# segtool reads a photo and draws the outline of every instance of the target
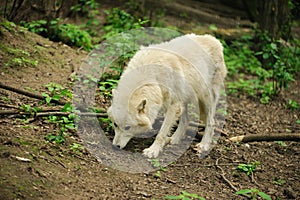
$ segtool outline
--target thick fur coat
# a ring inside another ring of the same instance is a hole
[[[214,118],[221,88],[227,72],[224,61],[222,44],[214,37],[210,35],[202,35],[188,34],[163,43],[141,48],[130,61],[126,69],[121,77],[117,88],[113,93],[113,101],[108,113],[114,125],[115,135],[113,142],[114,145],[124,149],[130,139],[151,130],[152,126],[160,111],[164,112],[164,120],[153,144],[148,148],[144,149],[143,154],[150,158],[156,158],[168,142],[172,145],[179,143],[186,131],[188,125],[187,108],[187,104],[194,100],[199,105],[200,117],[206,125],[205,134],[201,141],[197,146],[198,153],[204,153],[209,151],[211,147],[215,123]],[[179,118],[179,123],[177,129],[171,137],[170,135],[171,128]]]

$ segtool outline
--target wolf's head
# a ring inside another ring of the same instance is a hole
[[[120,148],[124,148],[132,137],[141,137],[143,134],[152,130],[152,126],[161,108],[162,104],[162,94],[160,88],[156,85],[145,85],[135,90],[132,95],[129,95],[128,98],[119,98],[122,96],[118,94],[118,90],[113,92],[113,101],[111,106],[108,110],[108,114],[113,123],[113,125],[115,132],[115,136],[112,144]]]

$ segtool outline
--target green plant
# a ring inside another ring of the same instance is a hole
[[[254,172],[255,172],[258,165],[260,165],[260,162],[258,161],[254,161],[256,162],[252,162],[248,164],[244,164],[242,163],[238,165],[236,169],[240,171],[244,172],[248,175],[250,175]]]
[[[8,97],[4,96],[2,96],[1,99],[3,102],[10,103],[11,101],[12,100]]]
[[[2,26],[6,29],[11,32],[12,31],[16,29],[17,27],[15,23],[13,22],[12,22],[5,20],[1,20],[0,25],[1,26]],[[0,29],[0,34],[2,30],[3,29]]]
[[[47,141],[54,142],[60,144],[65,142],[65,136],[64,134],[60,134],[56,135],[56,134],[49,133],[49,135],[47,136],[45,136],[45,138]]]
[[[206,199],[196,194],[192,194],[185,191],[182,191],[180,195],[176,196],[165,196],[165,199],[171,199],[176,200],[174,199],[185,200],[191,200],[193,199],[204,200]]]
[[[68,98],[72,98],[72,93],[71,91],[56,83],[50,82],[50,83],[45,85],[48,90],[51,93],[49,94],[45,93],[45,92],[41,95],[45,97],[45,100],[48,105],[52,100],[57,101],[61,100],[63,97]]]
[[[228,76],[233,80],[227,83],[229,93],[236,93],[241,92],[253,96],[258,96],[261,103],[268,103],[282,88],[286,89],[300,70],[300,45],[298,40],[293,40],[288,43],[281,41],[273,41],[265,35],[262,36],[266,42],[257,53],[253,50],[256,45],[252,36],[245,35],[239,39],[232,41],[230,45],[224,42],[223,41],[224,51],[224,57],[228,70]]]
[[[26,113],[30,113],[30,116],[33,117],[37,112],[41,110],[41,109],[35,106],[33,108],[32,106],[27,104],[24,104],[22,105],[18,108]],[[27,119],[27,116],[24,115],[23,117],[26,119]]]
[[[38,61],[34,60],[27,59],[23,57],[19,57],[21,58],[14,58],[9,61],[10,62],[5,63],[5,65],[6,67],[11,66],[21,66],[19,67],[24,66],[36,66],[38,65]]]
[[[145,20],[137,19],[136,18],[125,11],[118,8],[113,8],[105,11],[106,16],[107,14],[106,21],[104,27],[105,34],[101,38],[106,39],[118,33],[120,33],[128,30],[133,29],[141,28],[143,24],[147,23],[149,21]]]
[[[154,175],[156,178],[160,178],[161,176],[161,172],[165,172],[166,170],[166,168],[162,166],[158,159],[151,159],[150,161],[153,166],[153,167],[158,168],[159,168]]]
[[[45,20],[35,20],[37,21],[32,21],[28,23],[27,23],[23,21],[19,23],[26,28],[31,32],[39,34],[44,36],[47,35],[48,30],[47,27],[47,21]]]
[[[289,101],[288,99],[287,105],[286,105],[288,109],[295,110],[299,109],[299,103],[295,101],[290,99]]]
[[[294,75],[297,75],[297,72],[299,72],[299,65],[300,61],[299,57],[300,53],[299,44],[299,40],[290,40],[286,41],[282,40],[275,40],[270,38],[268,32],[258,32],[259,40],[264,42],[258,44],[258,48],[262,50],[256,53],[261,56],[260,58],[262,62],[264,68],[268,69],[273,72],[272,80],[274,85],[274,89],[276,94],[283,88],[288,88],[290,82],[294,81]]]
[[[97,32],[96,27],[99,26],[100,22],[97,16],[99,13],[99,3],[96,2],[96,0],[79,0],[77,4],[71,7],[71,10],[76,13],[77,13],[81,16],[85,15],[87,17],[87,21],[82,25],[84,28],[90,35],[95,36],[97,35]]]
[[[27,22],[22,22],[21,24],[30,31],[41,35],[55,41],[61,41],[67,44],[82,47],[87,50],[91,50],[93,46],[92,43],[92,39],[90,35],[87,31],[81,29],[83,28],[81,27],[73,24],[63,23],[61,19],[57,18],[59,19],[55,19],[48,22],[46,20],[42,20]]]
[[[81,154],[82,154],[82,152],[84,148],[81,144],[76,143],[72,143],[72,145],[70,145],[70,151],[71,149],[74,153]]]
[[[86,76],[83,82],[85,84],[93,83],[97,83],[98,81],[99,80],[95,77],[89,74],[87,75]]]
[[[273,178],[272,181],[273,184],[280,185],[280,186],[286,183],[287,182],[283,179],[279,179]]]
[[[86,50],[91,50],[93,46],[92,43],[92,39],[90,35],[87,31],[83,30],[79,26],[71,24],[62,24],[58,26],[57,35],[59,40],[65,43],[70,45],[74,45],[78,47],[82,47]]]
[[[111,129],[112,130],[113,125],[111,120],[109,119],[111,118],[105,117],[100,117],[99,120],[101,123],[101,124],[105,126],[107,128],[105,128],[108,133]]]
[[[282,141],[275,141],[276,143],[283,147],[286,147],[288,145],[284,142]]]
[[[258,196],[266,200],[272,200],[272,198],[267,194],[255,188],[250,188],[252,189],[247,189],[241,190],[236,192],[235,194],[242,195],[246,195],[252,200],[256,200]]]
[[[65,140],[65,132],[68,130],[72,130],[76,129],[76,124],[75,126],[74,120],[76,119],[76,115],[73,113],[70,114],[66,116],[60,116],[52,115],[48,117],[48,122],[51,123],[55,124],[59,129],[58,134],[54,134],[50,133],[49,135],[44,138],[49,141],[53,141],[57,143],[63,143]]]
[[[282,42],[280,40],[276,41],[272,41],[265,33],[262,33],[261,36],[266,43],[262,45],[261,50],[262,51],[257,52],[256,55],[261,57],[264,69],[270,69],[273,73],[272,80],[273,84],[274,94],[277,94],[281,89],[282,88],[287,88],[289,83],[294,80],[293,76],[291,72],[290,68],[285,61],[286,58],[283,57],[287,56],[283,54],[284,51],[282,46],[283,46]]]
[[[117,87],[118,81],[118,80],[111,79],[107,79],[107,80],[99,82],[100,87],[99,85],[100,93],[102,94],[106,97],[110,97],[112,96],[111,91]]]
[[[99,3],[98,3],[94,0],[79,0],[77,4],[71,7],[71,10],[75,12],[78,12],[84,14],[90,14],[88,13],[92,10],[98,9],[99,7]]]
[[[20,49],[16,48],[18,49],[11,48],[3,45],[0,45],[0,49],[12,55],[12,58],[6,62],[4,66],[7,67],[18,67],[16,66],[23,67],[28,66],[35,67],[38,65],[38,61],[36,60],[32,60],[31,58],[31,54],[28,52],[24,50]]]
[[[63,116],[65,115],[58,115],[60,116],[55,115],[51,115],[47,118],[49,123],[51,123],[55,125],[55,127],[59,129],[58,132],[59,133],[51,133],[47,136],[44,138],[49,141],[53,141],[57,143],[64,143],[66,134],[66,131],[70,130],[74,130],[77,128],[75,124],[75,121],[80,117],[75,114],[74,113],[75,109],[71,104],[70,102],[67,102],[61,110],[61,112],[65,112],[67,113],[69,112],[70,114]]]

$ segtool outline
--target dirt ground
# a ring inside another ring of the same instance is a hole
[[[123,199],[163,199],[168,195],[178,195],[183,191],[197,194],[207,199],[245,199],[245,197],[234,194],[236,190],[255,188],[268,194],[274,199],[300,199],[300,144],[296,142],[285,142],[286,146],[276,142],[233,143],[225,140],[232,136],[254,134],[300,133],[300,125],[295,123],[300,117],[300,110],[290,110],[286,108],[286,103],[290,98],[300,102],[300,76],[294,83],[276,99],[267,105],[260,104],[258,99],[250,98],[240,94],[227,95],[228,113],[224,130],[229,136],[221,136],[216,146],[207,157],[200,159],[190,147],[176,162],[169,165],[159,175],[156,171],[148,173],[126,173],[101,164],[95,157],[86,150],[74,151],[69,147],[74,143],[82,143],[76,132],[68,132],[65,144],[57,144],[48,142],[45,138],[55,127],[42,118],[27,123],[13,115],[5,116],[0,116],[0,199]],[[70,75],[87,55],[84,51],[74,49],[62,44],[53,42],[22,29],[1,27],[0,41],[0,79],[2,84],[24,89],[41,92],[45,91],[45,85],[52,81],[71,89]],[[27,97],[0,88],[0,110],[12,109],[23,104],[38,105],[38,100]],[[4,64],[8,62],[17,54],[38,61],[37,67],[29,63],[24,66],[9,67]],[[251,176],[239,171],[235,168],[240,164],[247,164],[260,161],[256,171]],[[11,49],[20,49],[30,54],[22,53]],[[194,143],[199,142],[196,138]]]

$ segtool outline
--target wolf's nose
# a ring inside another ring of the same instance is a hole
[[[119,150],[120,150],[120,145],[114,144],[113,145],[114,149]]]

